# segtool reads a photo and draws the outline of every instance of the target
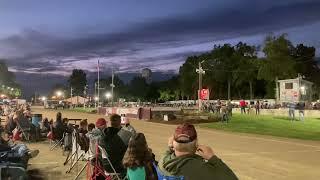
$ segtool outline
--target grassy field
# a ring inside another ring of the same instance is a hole
[[[320,120],[315,118],[306,118],[304,122],[298,121],[291,121],[285,117],[277,117],[262,115],[257,116],[255,115],[247,115],[235,114],[228,123],[224,123],[218,122],[199,125],[202,127],[237,132],[258,134],[267,135],[277,136],[281,137],[294,138],[308,140],[320,140]]]
[[[69,109],[68,110],[76,112],[90,113],[97,108],[89,108],[78,107]]]

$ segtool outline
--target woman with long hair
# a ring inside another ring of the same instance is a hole
[[[152,153],[147,144],[146,139],[143,133],[138,133],[134,135],[133,135],[130,140],[128,146],[128,147],[123,159],[123,164],[126,169],[127,167],[127,176],[129,180],[155,180],[157,179],[157,175],[154,168],[153,167],[153,163],[154,161]]]

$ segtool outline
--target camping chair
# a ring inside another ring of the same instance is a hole
[[[55,148],[59,146],[62,147],[63,145],[63,144],[65,137],[65,133],[64,133],[62,138],[59,140],[54,140],[50,139],[50,143],[51,147],[50,145],[50,151],[54,150]],[[52,141],[54,141],[53,145],[52,142]],[[52,129],[51,132],[52,134]]]
[[[92,154],[88,156],[87,162],[80,171],[75,178],[75,180],[77,180],[80,176],[86,167],[87,169],[87,180],[96,180],[98,176],[103,176],[106,180],[110,180],[114,179],[121,180],[118,174],[115,170],[109,159],[107,154],[105,150],[100,146],[99,146],[97,141],[94,141],[95,144],[91,144],[90,149],[93,150],[95,149],[95,154]],[[101,153],[102,158],[107,159],[107,160],[110,164],[111,168],[112,166],[113,171],[112,173],[108,173],[104,170],[99,161],[99,157]]]
[[[97,142],[98,139],[89,139],[90,143],[89,144],[89,149],[86,153],[84,157],[85,158],[87,162],[86,163],[81,169],[75,178],[75,180],[77,180],[85,169],[87,168],[87,179],[91,179],[88,177],[92,177],[93,173],[92,175],[92,170],[91,163],[94,159],[96,155],[96,152],[97,148],[96,148],[98,143]]]
[[[20,119],[16,122],[18,129],[20,129],[22,133],[22,134],[25,139],[25,140],[29,141],[30,140],[31,126],[31,122],[30,122],[26,119]]]
[[[83,171],[87,168],[87,172],[86,172],[88,180],[95,180],[97,176],[101,175],[104,176],[105,179],[111,179],[105,172],[103,169],[103,168],[99,162],[99,154],[98,139],[100,138],[90,138],[90,142],[89,149],[85,155],[86,163],[81,169],[75,178],[75,180],[77,180],[80,176]]]
[[[183,176],[170,176],[164,175],[161,171],[156,165],[157,164],[153,163],[154,168],[156,169],[157,175],[159,180],[185,180],[185,177]]]
[[[0,179],[13,179],[22,180],[27,179],[27,174],[25,169],[14,163],[6,162],[4,163],[0,163]]]
[[[105,149],[100,146],[98,146],[98,148],[101,154],[102,158],[102,159],[106,159],[110,165],[110,167],[111,167],[113,171],[112,173],[108,172],[107,175],[111,177],[111,179],[117,178],[115,179],[121,180],[118,173],[116,171],[111,162]]]
[[[81,148],[78,141],[79,135],[77,131],[77,129],[74,129],[72,133],[72,149],[69,153],[64,163],[65,166],[69,161],[71,162],[70,167],[66,172],[66,173],[70,173],[71,171],[79,161],[79,160],[85,156],[85,153]],[[71,153],[71,157],[70,155]]]
[[[15,153],[11,151],[4,151],[0,152],[0,179],[17,179],[22,180],[27,179],[27,175],[25,167],[27,165],[21,159],[21,157],[17,157]]]

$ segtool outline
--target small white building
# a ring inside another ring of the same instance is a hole
[[[293,102],[306,101],[311,102],[312,100],[312,89],[313,83],[306,80],[303,80],[302,77],[299,77],[295,79],[278,80],[276,95],[277,101],[281,103],[282,102]]]

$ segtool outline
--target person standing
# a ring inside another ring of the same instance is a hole
[[[255,105],[256,113],[256,115],[258,115],[260,114],[260,102],[258,99]]]
[[[216,109],[217,113],[220,114],[221,106],[221,101],[219,99],[217,100]]]
[[[228,99],[227,106],[228,116],[231,117],[232,117],[232,110],[233,106],[230,99],[229,101]]]
[[[246,114],[246,109],[245,111],[246,103],[243,99],[241,100],[240,101],[241,114],[244,114],[242,113]]]
[[[295,107],[296,107],[294,103],[292,102],[288,104],[289,112],[289,119],[292,121],[296,120],[295,119]]]
[[[299,102],[298,108],[299,110],[299,119],[300,121],[304,121],[304,116],[305,106],[305,102],[301,102],[303,101]]]

